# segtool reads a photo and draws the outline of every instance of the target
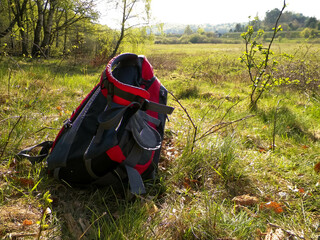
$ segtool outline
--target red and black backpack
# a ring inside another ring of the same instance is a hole
[[[70,184],[85,184],[108,185],[118,181],[128,181],[132,193],[139,194],[145,193],[143,178],[152,178],[157,168],[167,115],[172,113],[173,107],[166,106],[167,100],[167,91],[155,76],[151,65],[145,57],[129,53],[125,53],[113,58],[102,73],[100,81],[86,97],[63,126],[53,143],[48,148],[48,142],[41,145],[46,149],[51,150],[47,159],[48,168],[55,178],[62,180]],[[31,157],[27,153],[32,147],[19,152],[19,156]]]

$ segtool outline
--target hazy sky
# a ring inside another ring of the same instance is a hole
[[[152,16],[156,23],[170,23],[193,24],[200,24],[205,23],[214,24],[240,22],[247,22],[249,16],[254,17],[257,15],[263,20],[266,11],[276,8],[281,9],[283,5],[283,0],[152,0],[151,11],[152,9]],[[306,16],[320,18],[320,0],[286,0],[287,6],[286,11],[290,11],[303,14]],[[110,13],[102,14],[100,23],[105,24],[110,21]],[[104,9],[100,5],[99,9]]]

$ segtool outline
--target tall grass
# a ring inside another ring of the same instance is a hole
[[[1,129],[0,146],[0,237],[9,239],[19,234],[27,238],[28,234],[37,237],[40,231],[42,238],[83,239],[263,239],[270,229],[281,229],[287,238],[294,238],[317,239],[319,232],[320,187],[319,177],[313,168],[320,162],[319,91],[315,86],[307,89],[279,86],[270,91],[261,100],[259,110],[254,117],[243,118],[250,114],[247,110],[249,89],[247,77],[237,58],[241,55],[242,45],[154,45],[137,54],[145,54],[155,69],[156,74],[168,90],[173,93],[188,112],[197,128],[197,138],[215,126],[242,118],[194,142],[194,129],[185,112],[173,98],[169,97],[168,104],[177,107],[166,124],[165,139],[157,179],[146,184],[148,193],[143,196],[131,196],[123,185],[119,189],[108,187],[98,189],[94,187],[76,188],[55,181],[47,175],[45,163],[31,165],[27,160],[19,161],[14,156],[20,149],[42,141],[54,139],[63,122],[98,81],[102,68],[93,68],[86,64],[80,65],[65,61],[28,61],[21,59],[1,59],[0,76],[0,125]],[[232,199],[241,195],[254,196],[259,201],[251,205],[240,205]],[[297,46],[292,44],[278,44],[278,49],[294,52]],[[278,212],[264,206],[271,202],[279,203],[283,211]],[[33,221],[32,225],[22,225],[25,218]],[[53,213],[44,215],[44,211],[48,206]],[[48,204],[47,192],[51,193],[52,202]],[[5,214],[2,209],[11,211],[11,215]],[[284,61],[284,71],[289,68]],[[41,226],[37,223],[44,216]],[[312,66],[317,64],[310,60]]]

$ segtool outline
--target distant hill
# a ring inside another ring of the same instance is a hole
[[[213,32],[217,33],[222,34],[226,33],[230,31],[230,29],[235,29],[235,27],[237,23],[227,23],[223,24],[219,24],[217,25],[209,24],[190,24],[192,25],[184,24],[164,24],[163,28],[163,32],[166,34],[179,34],[177,35],[183,34],[187,26],[188,26],[195,32],[199,29],[197,28],[201,28],[206,32]],[[152,31],[155,35],[160,34],[159,28],[155,25],[152,29]]]
[[[162,29],[163,33],[173,35],[182,35],[188,27],[189,34],[191,32],[196,32],[200,27],[205,32],[211,32],[219,34],[223,34],[231,32],[241,32],[246,31],[246,26],[249,24],[253,26],[255,30],[262,29],[266,31],[271,31],[280,13],[279,9],[276,8],[266,12],[266,15],[264,19],[255,19],[245,23],[227,23],[214,25],[212,24],[169,24],[167,23],[163,24]],[[288,12],[289,11],[282,13],[279,23],[284,31],[301,31],[307,28],[316,30],[320,30],[320,21],[314,17],[307,17],[300,13]],[[159,26],[155,26],[151,29],[154,34],[160,34]]]

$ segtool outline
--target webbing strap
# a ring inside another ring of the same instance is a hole
[[[53,175],[55,179],[60,180],[59,176],[60,168],[55,168],[53,172]]]
[[[104,130],[110,129],[113,128],[117,129],[125,113],[129,108],[134,107],[137,111],[140,107],[140,103],[134,102],[127,106],[119,108],[107,108],[98,118],[99,125],[95,139],[94,141],[97,145],[101,141]],[[113,113],[117,112],[117,111],[119,112],[114,115]],[[114,116],[110,118],[113,114]]]
[[[86,169],[88,173],[92,178],[96,179],[100,178],[93,172],[92,167],[92,160],[90,159],[86,159],[84,160]]]
[[[149,110],[164,114],[171,114],[173,112],[174,108],[172,107],[161,104],[154,102],[146,100],[145,101],[143,105],[142,110]]]
[[[125,167],[127,171],[128,179],[129,179],[130,189],[133,194],[142,194],[146,193],[145,187],[142,179],[141,176],[138,171],[134,168],[130,166],[126,165],[125,166]]]
[[[146,120],[148,122],[155,124],[157,126],[159,126],[161,122],[160,120],[149,115],[145,112],[140,112],[144,120]]]
[[[45,141],[41,143],[30,147],[25,149],[24,149],[17,154],[18,159],[19,158],[23,157],[26,158],[33,164],[42,160],[48,156],[50,148],[52,147],[53,143],[52,141]],[[38,147],[42,147],[42,149],[40,151],[39,155],[35,156],[31,156],[29,153],[29,152]]]
[[[140,148],[137,144],[135,144],[132,149],[130,153],[127,158],[123,161],[123,164],[127,165],[131,167],[135,167],[139,160],[140,160],[141,154],[143,150],[144,149]]]

